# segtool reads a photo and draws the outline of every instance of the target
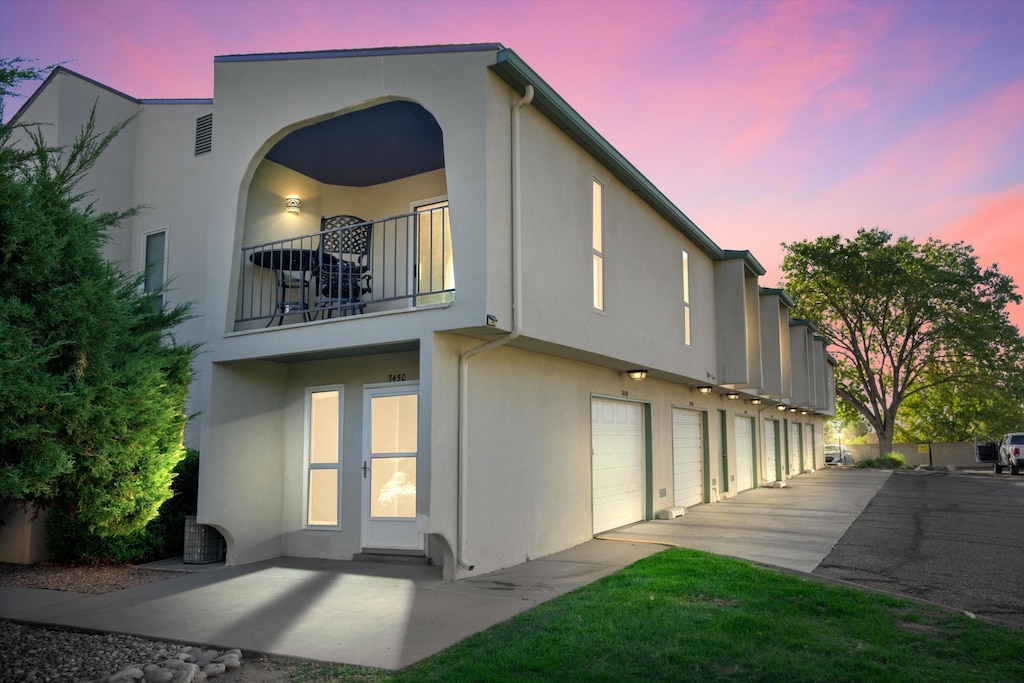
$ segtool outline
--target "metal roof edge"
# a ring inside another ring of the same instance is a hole
[[[200,105],[207,104],[212,105],[214,100],[211,98],[147,98],[137,100],[141,104],[164,105],[180,105],[185,104]]]
[[[800,326],[807,327],[812,333],[812,334],[817,332],[818,328],[816,324],[809,320],[797,318],[792,318],[788,321],[791,327],[796,326]]]
[[[787,307],[792,308],[796,306],[795,302],[785,290],[778,288],[766,288],[762,287],[760,290],[760,295],[773,295],[778,296]]]
[[[724,250],[723,260],[739,259],[743,259],[747,266],[751,268],[758,276],[766,275],[766,271],[749,250]]]
[[[53,69],[43,81],[18,109],[10,120],[11,125],[17,123],[19,119],[24,112],[50,84],[59,74],[66,74],[72,76],[115,95],[137,104],[141,104],[142,101],[104,84],[65,67],[60,64]]]
[[[450,53],[483,51],[496,52],[505,49],[500,43],[470,43],[466,44],[436,45],[399,47],[358,48],[297,52],[222,55],[214,57],[214,63],[297,60],[396,55]]]
[[[511,49],[505,48],[498,52],[495,63],[489,67],[518,92],[523,93],[527,82],[534,87],[535,93],[532,105],[589,153],[609,169],[615,176],[663,217],[695,243],[703,252],[713,259],[722,260],[725,253],[708,236],[584,119],[549,85]]]

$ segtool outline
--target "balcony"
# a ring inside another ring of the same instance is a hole
[[[235,319],[235,330],[253,329],[260,326],[305,324],[326,320],[341,320],[365,314],[408,310],[412,308],[451,302],[455,297],[455,277],[448,208],[446,202],[423,210],[376,220],[357,222],[327,229],[314,233],[243,247],[239,260],[237,305]]]

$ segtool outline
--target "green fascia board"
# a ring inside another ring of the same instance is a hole
[[[809,328],[813,335],[815,333],[818,331],[816,324],[809,320],[795,318],[791,318],[789,322],[791,327],[797,326],[801,326]]]
[[[777,288],[764,288],[763,286],[760,290],[760,295],[765,296],[775,295],[779,297],[783,304],[790,308],[795,308],[795,302],[785,290]]]
[[[535,93],[532,106],[553,123],[610,171],[621,182],[634,192],[660,215],[697,245],[701,251],[714,260],[723,260],[726,254],[637,169],[589,124],[529,66],[511,50],[506,48],[497,52],[496,61],[490,68],[516,91],[524,94],[526,84],[532,85]]]
[[[744,250],[724,250],[723,260],[727,260],[742,259],[747,267],[758,276],[763,276],[767,272],[764,268],[756,259],[750,251]]]

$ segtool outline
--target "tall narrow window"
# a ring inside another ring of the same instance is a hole
[[[595,310],[604,311],[603,288],[603,185],[594,178],[593,183],[592,234],[593,284],[593,305]]]
[[[691,317],[690,302],[689,269],[689,262],[688,251],[682,250],[683,304],[684,340],[685,345],[689,346],[691,343]]]
[[[145,269],[144,290],[147,293],[159,292],[163,287],[166,281],[166,261],[167,233],[166,229],[145,234],[144,253],[144,265]],[[154,307],[159,310],[163,303],[163,294],[159,293],[157,297]]]
[[[417,291],[424,294],[416,297],[416,305],[423,305],[453,301],[455,297],[455,277],[448,204],[448,200],[439,200],[434,202],[413,206],[413,210],[416,214],[416,234],[417,250],[416,281]]]
[[[340,452],[342,428],[343,387],[307,390],[306,488],[305,515],[304,523],[307,528],[317,527],[340,528],[341,524],[340,510],[341,500],[341,461]]]

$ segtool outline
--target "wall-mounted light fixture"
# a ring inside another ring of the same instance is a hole
[[[801,413],[801,415],[805,415],[805,416],[809,414],[809,411],[805,410],[802,410]]]
[[[730,400],[737,400],[741,397],[739,393],[728,393],[724,395],[726,396],[726,398]]]
[[[790,413],[794,413],[798,412],[798,409],[796,407],[792,407],[788,409]]]
[[[752,398],[754,399],[750,399],[750,403],[755,406],[761,405],[763,403],[763,399],[759,398]]]
[[[294,194],[286,196],[285,206],[287,212],[296,214],[300,213],[301,207],[301,201],[299,196]]]
[[[787,410],[787,406],[783,404],[781,404],[777,406],[777,410],[783,412]]]
[[[627,373],[630,379],[637,381],[643,380],[647,377],[648,371],[647,369],[634,369],[627,371]]]
[[[713,388],[710,386],[700,386],[696,388],[698,392],[703,395],[711,394]]]

